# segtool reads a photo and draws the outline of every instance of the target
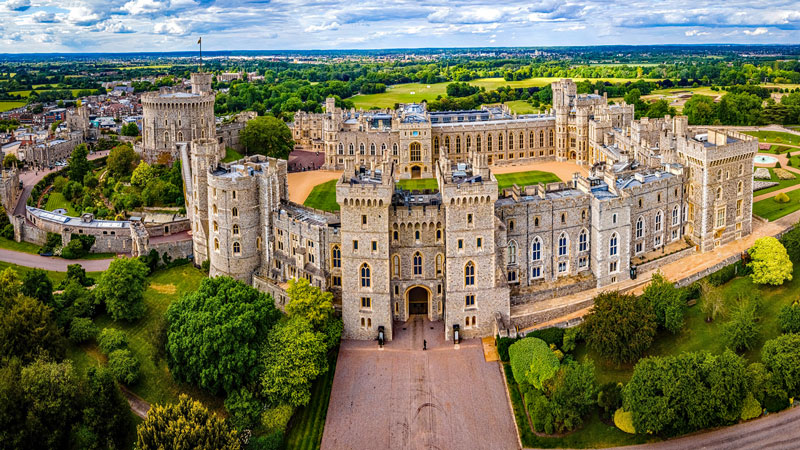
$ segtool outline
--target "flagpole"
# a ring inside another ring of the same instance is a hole
[[[202,37],[200,37],[198,41],[199,46],[200,60],[200,70],[202,73]]]

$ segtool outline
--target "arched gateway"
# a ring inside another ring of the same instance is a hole
[[[424,287],[420,286],[416,286],[409,289],[406,294],[409,315],[423,315],[428,316],[429,312],[430,296],[430,292]]]

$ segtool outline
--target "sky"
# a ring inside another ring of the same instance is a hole
[[[203,36],[203,50],[362,49],[387,48],[540,46],[569,45],[750,43],[800,44],[800,1],[759,0],[755,1],[723,0],[644,0],[620,1],[590,0],[581,2],[554,0],[523,1],[452,0],[445,2],[398,0],[365,2],[360,0],[0,0],[0,53],[185,51],[197,49],[197,38]]]

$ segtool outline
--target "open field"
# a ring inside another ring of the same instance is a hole
[[[534,170],[533,171],[519,172],[515,173],[497,174],[495,176],[498,182],[498,190],[502,191],[503,189],[508,188],[516,184],[521,188],[525,186],[541,183],[549,183],[562,181],[558,176],[550,172]]]
[[[156,69],[169,68],[174,66],[172,65],[167,64],[165,65],[157,65],[135,66],[120,66],[115,69],[121,70],[125,70],[148,69]]]
[[[0,112],[4,112],[7,111],[27,105],[25,104],[27,103],[20,101],[0,101]]]
[[[759,138],[759,142],[765,142],[781,144],[800,145],[800,135],[784,132],[759,130],[761,131],[744,131],[741,133]]]
[[[790,200],[788,203],[778,203],[773,198],[769,198],[753,203],[753,214],[757,215],[770,221],[773,221],[798,210],[800,210],[800,190],[796,190],[786,193]]]
[[[337,180],[330,180],[314,187],[306,199],[303,204],[306,206],[326,211],[335,212],[340,210],[339,206],[336,200],[336,184]]]
[[[13,95],[17,95],[24,98],[29,97],[32,91],[33,90],[23,90],[19,91],[11,91],[6,94]],[[85,89],[69,89],[74,97],[78,92]],[[36,89],[36,91],[40,93],[52,90],[61,90],[59,89]],[[97,89],[87,89],[94,93]]]
[[[524,100],[515,100],[513,101],[509,101],[505,103],[513,113],[522,114],[533,114],[539,112],[539,108],[534,108],[531,104]]]
[[[429,189],[434,190],[438,189],[438,181],[434,178],[427,178],[423,179],[406,179],[398,181],[397,184],[400,188],[407,190],[422,190]]]

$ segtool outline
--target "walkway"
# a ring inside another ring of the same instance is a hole
[[[148,413],[151,407],[151,405],[143,399],[134,393],[124,386],[120,384],[119,386],[122,393],[125,397],[129,404],[131,411],[137,416],[142,419],[146,419]]]
[[[57,257],[49,257],[3,249],[0,249],[0,261],[27,267],[38,268],[50,271],[67,272],[67,265],[80,264],[88,272],[98,272],[107,270],[112,259],[88,260],[70,260]]]

